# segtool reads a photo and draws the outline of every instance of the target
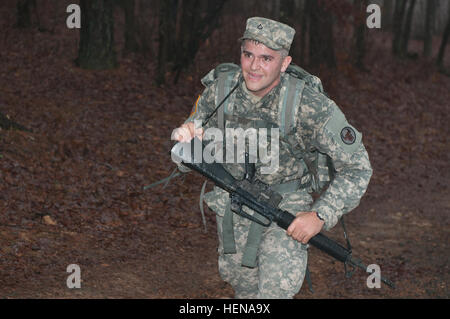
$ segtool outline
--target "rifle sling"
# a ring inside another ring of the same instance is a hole
[[[259,247],[265,227],[255,222],[252,221],[248,234],[246,245],[244,249],[242,260],[242,266],[253,268],[257,266],[257,256]],[[233,213],[230,207],[230,200],[228,200],[222,223],[222,233],[224,254],[232,254],[236,253],[233,224]],[[300,180],[294,180],[288,182],[271,186],[271,189],[283,195],[284,194],[296,191],[304,186],[300,182]],[[255,214],[254,217],[258,218],[259,214]]]
[[[234,235],[233,218],[233,214],[231,210],[230,203],[231,205],[230,200],[228,200],[226,206],[225,213],[222,222],[222,229],[223,245],[224,253],[227,254],[234,254],[236,253],[236,249]]]

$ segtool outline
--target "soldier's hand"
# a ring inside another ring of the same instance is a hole
[[[198,137],[201,141],[202,139],[203,133],[203,129],[201,128],[195,128],[195,126],[194,122],[188,122],[175,129],[172,133],[171,139],[180,142],[190,142],[194,137]]]
[[[288,228],[287,230],[287,234],[296,240],[306,245],[310,239],[314,236],[320,232],[325,222],[318,218],[316,212],[300,212],[295,215],[297,216]]]

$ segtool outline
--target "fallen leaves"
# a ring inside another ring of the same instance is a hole
[[[49,215],[44,215],[42,219],[44,223],[48,225],[55,226],[57,225],[57,222],[52,219]]]
[[[0,69],[1,111],[25,126],[33,129],[33,133],[0,130],[0,283],[17,282],[16,288],[35,280],[35,296],[42,296],[42,285],[59,287],[65,282],[56,276],[70,263],[99,266],[99,273],[95,273],[93,267],[87,268],[96,279],[103,270],[134,272],[137,265],[145,265],[141,277],[164,288],[147,295],[158,297],[176,295],[176,291],[185,290],[180,296],[220,295],[224,288],[216,269],[216,235],[214,227],[209,227],[205,236],[198,207],[198,197],[202,181],[192,173],[185,180],[175,179],[164,189],[160,186],[144,191],[143,187],[168,176],[174,167],[168,154],[172,129],[181,124],[202,88],[198,79],[217,62],[202,58],[200,65],[177,86],[152,87],[153,69],[145,67],[132,60],[124,62],[120,69],[106,72],[90,72],[76,68],[67,54],[52,60],[35,58],[37,49],[41,57],[55,43],[59,43],[61,52],[73,52],[74,39],[42,34],[39,42],[32,45],[16,30],[9,30],[10,38],[21,43],[20,48],[5,38],[8,50],[0,50]],[[440,236],[428,218],[445,214],[449,208],[448,199],[442,208],[436,194],[435,207],[424,213],[423,220],[405,213],[417,214],[417,210],[402,210],[377,198],[398,197],[409,205],[412,200],[419,201],[423,193],[416,192],[413,186],[423,182],[423,189],[439,187],[445,190],[447,183],[444,167],[448,167],[448,113],[449,89],[448,78],[435,73],[420,61],[400,64],[385,54],[369,58],[370,73],[361,73],[351,68],[330,77],[332,82],[330,95],[343,110],[349,120],[362,131],[374,170],[371,186],[379,187],[367,194],[383,207],[368,214],[379,223],[370,228],[371,233],[362,235],[361,247],[385,251],[384,243],[408,245],[405,233],[381,240],[386,215],[392,223],[389,227],[396,230],[400,225]],[[183,287],[177,274],[195,273],[208,287]],[[320,271],[327,267],[332,274],[336,273],[329,259],[319,260],[314,275],[316,284],[329,282]],[[425,259],[433,255],[423,253],[416,241],[416,247],[404,253],[408,259],[414,254]],[[145,286],[137,287],[135,281],[119,289],[133,292]],[[214,225],[214,214],[207,214],[207,225]],[[337,286],[332,288],[343,297],[349,296]],[[331,290],[324,283],[321,297]],[[54,288],[48,296],[55,297],[59,288]],[[398,268],[398,260],[393,260],[391,269]],[[24,57],[31,59],[26,66],[22,64]],[[209,261],[207,272],[199,271]],[[364,296],[364,292],[354,292],[358,296]]]

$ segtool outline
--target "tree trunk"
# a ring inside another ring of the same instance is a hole
[[[431,57],[431,50],[433,42],[433,27],[434,19],[436,15],[436,0],[428,0],[426,4],[427,8],[425,15],[425,26],[423,44],[423,56],[427,58]]]
[[[135,0],[119,0],[118,3],[123,10],[125,18],[125,30],[124,35],[125,39],[124,52],[127,53],[134,52],[138,52],[140,48],[137,41],[137,36],[135,20],[136,20],[135,13]]]
[[[158,58],[157,76],[156,81],[158,86],[165,83],[165,75],[167,70],[167,66],[170,61],[173,60],[169,55],[175,53],[172,51],[174,48],[175,37],[176,31],[176,24],[177,8],[178,0],[164,0],[160,1],[159,24],[159,35]]]
[[[366,51],[365,30],[366,32],[366,16],[367,0],[354,0],[354,5],[357,10],[357,15],[355,19],[355,28],[354,32],[355,44],[355,50],[354,65],[361,70],[365,70],[364,65],[364,59]]]
[[[31,18],[31,9],[36,6],[36,4],[35,0],[19,0],[17,3],[17,22],[16,26],[19,28],[27,28],[31,26],[32,25]]]
[[[333,23],[331,10],[324,9],[322,1],[319,3],[315,0],[308,0],[309,2],[310,13],[309,22],[310,22],[309,29],[309,39],[310,37],[309,46],[310,44],[309,53],[309,62],[312,67],[316,67],[324,64],[329,67],[336,67],[336,60],[334,51],[333,34]]]
[[[180,19],[180,24],[181,24],[179,36],[176,40],[178,46],[175,51],[176,53],[174,69],[175,74],[174,83],[177,83],[181,71],[189,66],[194,60],[200,46],[202,42],[208,38],[217,26],[220,13],[226,0],[213,1],[205,0],[183,1],[183,10]],[[190,28],[185,27],[190,25]]]
[[[191,0],[187,1],[179,0],[171,0],[169,1],[162,1],[160,13],[159,40],[158,68],[157,75],[157,84],[160,85],[165,82],[165,75],[168,69],[174,72],[173,82],[177,83],[181,71],[189,66],[194,60],[196,54],[202,42],[208,38],[217,25],[219,16],[223,6],[226,0],[211,1],[205,0]]]
[[[282,0],[272,0],[271,16],[270,18],[277,21],[280,19],[280,1]]]
[[[141,52],[143,53],[147,60],[157,60],[157,49],[154,45],[155,41],[155,35],[158,28],[159,19],[158,14],[153,14],[153,12],[160,12],[160,1],[156,0],[137,0],[135,3],[136,9],[136,13],[135,28],[137,29],[136,34],[138,45]]]
[[[449,14],[446,27],[443,35],[442,40],[439,51],[437,59],[437,63],[439,67],[443,67],[443,60],[450,32],[450,14]]]
[[[401,51],[401,47],[403,24],[406,6],[407,0],[396,0],[395,3],[394,15],[393,20],[393,30],[394,36],[393,34],[392,50],[394,55],[400,55]]]
[[[391,30],[393,22],[393,14],[394,0],[385,0],[383,1],[382,14],[382,26],[383,30]]]
[[[426,3],[426,8],[424,32],[424,37],[423,56],[427,58],[431,57],[432,53],[432,43],[433,29],[433,25],[435,17],[436,7],[436,0],[428,0]]]
[[[80,41],[78,56],[76,62],[81,68],[88,69],[108,69],[115,68],[117,64],[116,59],[116,54],[114,48],[114,35],[113,10],[113,0],[80,0],[81,18]]]
[[[280,2],[279,15],[279,21],[286,24],[292,26],[290,27],[294,27],[294,24],[300,20],[296,5],[295,0],[281,0]]]
[[[413,18],[414,7],[416,2],[416,0],[410,0],[405,22],[403,30],[401,39],[400,54],[403,56],[407,56],[408,52],[408,47],[410,36],[411,27]]]

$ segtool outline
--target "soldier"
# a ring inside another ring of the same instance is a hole
[[[219,242],[219,270],[221,277],[233,287],[236,298],[292,298],[301,288],[307,267],[308,240],[323,229],[328,230],[334,226],[342,215],[357,207],[368,185],[372,172],[367,152],[362,143],[361,134],[349,124],[336,104],[323,93],[319,79],[313,76],[301,77],[288,73],[292,59],[288,54],[296,30],[286,25],[266,18],[253,17],[248,19],[245,32],[241,40],[240,67],[224,64],[211,71],[201,81],[207,87],[196,102],[189,118],[173,133],[172,138],[178,141],[190,141],[194,136],[203,137],[204,130],[210,127],[226,128],[280,128],[279,149],[275,149],[279,158],[279,166],[276,172],[269,174],[261,174],[262,164],[256,161],[256,178],[268,184],[284,197],[279,207],[297,216],[286,231],[275,225],[265,227],[231,212],[228,193],[216,187],[204,196],[205,203],[216,213]],[[241,178],[245,172],[243,163],[225,163],[226,167],[234,177]],[[222,100],[225,101],[216,116],[212,117],[205,128],[194,125],[209,116]],[[320,190],[327,181],[329,186],[314,202],[311,193]],[[330,181],[329,170],[334,176]],[[180,170],[186,170],[180,165]]]

